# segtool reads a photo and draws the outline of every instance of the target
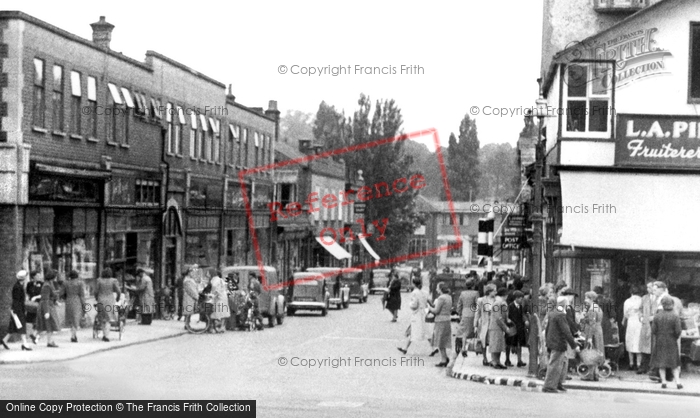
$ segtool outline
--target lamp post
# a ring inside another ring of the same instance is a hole
[[[545,157],[543,147],[542,129],[547,112],[547,102],[542,93],[542,80],[538,79],[540,93],[532,117],[538,118],[538,126],[537,141],[535,145],[534,201],[532,214],[530,218],[533,226],[532,264],[531,289],[531,305],[536,307],[530,311],[529,363],[528,374],[534,377],[538,371],[539,337],[541,330],[537,329],[538,332],[531,332],[538,321],[538,311],[542,308],[539,304],[539,289],[541,285],[542,267],[542,243],[543,239],[542,220],[542,174]]]

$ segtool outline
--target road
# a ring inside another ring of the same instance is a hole
[[[408,299],[405,293],[399,323],[390,323],[390,313],[382,310],[380,296],[371,296],[367,304],[354,303],[346,310],[329,312],[327,318],[314,313],[285,318],[285,324],[259,332],[229,332],[219,335],[191,335],[100,353],[72,361],[29,365],[0,366],[0,397],[4,399],[125,399],[197,399],[217,400],[257,399],[258,417],[323,417],[327,416],[440,417],[508,416],[527,417],[595,417],[603,415],[621,417],[695,416],[700,408],[698,398],[638,394],[574,391],[557,395],[522,391],[516,388],[491,386],[445,377],[445,369],[433,367],[440,359],[427,357],[430,350],[427,344],[416,348],[408,365],[400,366],[402,355],[395,349],[409,321]],[[289,364],[325,360],[342,359],[350,362],[334,369],[331,364],[309,368]],[[384,365],[363,365],[365,361],[383,361]],[[288,365],[279,365],[283,356]]]

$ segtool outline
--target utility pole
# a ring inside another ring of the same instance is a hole
[[[539,305],[539,289],[541,285],[542,263],[542,243],[543,239],[542,222],[542,174],[545,156],[542,147],[543,143],[542,132],[543,125],[547,112],[547,101],[543,98],[542,85],[542,78],[538,79],[540,93],[536,103],[536,113],[531,116],[538,118],[538,126],[537,141],[535,147],[534,200],[532,213],[530,218],[533,228],[533,240],[531,260],[532,264],[531,289],[530,332],[529,343],[529,368],[528,375],[535,376],[538,371],[539,337],[541,330],[537,329],[537,333],[533,332],[539,312],[543,307]]]

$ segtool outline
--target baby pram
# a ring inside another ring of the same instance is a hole
[[[120,341],[125,328],[127,311],[126,307],[123,303],[125,299],[123,293],[119,302],[110,308],[115,310],[116,321],[109,321],[109,313],[101,303],[96,303],[95,308],[97,313],[93,323],[93,338],[95,339],[99,337],[99,333],[103,330],[103,326],[107,320],[110,322],[110,331],[117,331],[119,336]]]

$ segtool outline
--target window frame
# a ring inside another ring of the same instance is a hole
[[[97,94],[98,86],[96,77],[91,76],[87,75],[87,94],[88,102],[90,106],[91,110],[89,114],[90,128],[90,132],[89,137],[94,139],[98,138],[98,131],[97,108]],[[91,79],[94,85],[94,89],[91,89]],[[93,90],[92,92],[94,96],[91,94],[91,90]]]
[[[689,21],[689,41],[688,84],[688,104],[700,104],[700,74],[698,74],[700,71],[700,21]],[[697,83],[698,95],[697,97],[692,95],[693,85],[693,77],[694,73],[696,77],[695,82]],[[694,46],[698,51],[696,64],[698,68],[694,68],[693,53]],[[698,45],[694,45],[693,40],[695,30],[698,34]]]
[[[32,64],[33,66],[33,98],[32,121],[32,125],[44,129],[46,126],[46,62],[43,58],[34,57]],[[38,80],[37,63],[41,63],[41,75],[40,80]]]
[[[561,134],[562,138],[581,138],[612,139],[614,131],[614,116],[615,80],[615,62],[608,60],[575,60],[564,66],[560,82],[561,86],[561,100],[562,106],[565,110],[561,116]],[[595,131],[589,131],[590,116],[588,110],[590,107],[590,102],[596,100],[607,100],[608,104],[607,109],[607,129],[605,132]],[[567,131],[568,101],[586,101],[586,106],[585,129],[582,131]],[[594,83],[588,80],[592,66],[604,66],[609,67],[608,71],[612,71],[612,86],[608,89],[606,94],[592,94],[592,87]],[[567,81],[569,70],[573,66],[586,66],[586,91],[585,96],[575,96],[569,97],[569,87]]]
[[[82,102],[82,75],[79,71],[71,70],[71,115],[70,130],[71,134],[80,136],[82,132],[82,108],[81,110]],[[75,84],[77,77],[77,90]]]
[[[166,140],[166,152],[169,156],[174,154],[173,117],[172,110],[174,105],[170,102],[166,102],[166,123],[167,127]]]

